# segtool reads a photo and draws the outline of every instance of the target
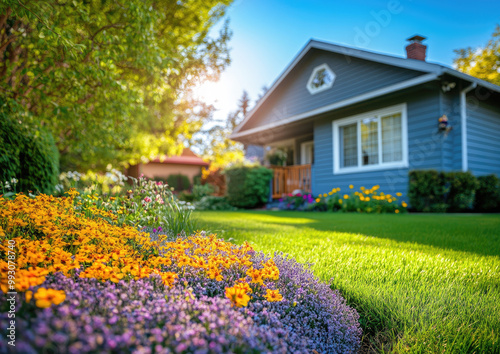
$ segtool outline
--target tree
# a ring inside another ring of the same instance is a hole
[[[232,0],[133,0],[123,1],[89,0],[85,1],[49,0],[26,1],[16,0],[5,0],[0,3],[0,100],[3,109],[23,123],[48,128],[54,136],[59,150],[63,169],[101,167],[109,163],[131,162],[160,153],[177,153],[181,148],[183,140],[189,140],[214,108],[193,99],[190,92],[193,86],[204,80],[214,80],[230,62],[227,44],[231,36],[227,22],[222,27],[217,38],[209,37],[209,31],[225,16],[225,12]]]
[[[247,92],[244,90],[241,97],[238,101],[238,108],[234,111],[229,113],[224,125],[215,125],[204,131],[197,138],[194,143],[202,150],[202,154],[206,159],[210,161],[213,168],[222,168],[234,163],[243,162],[245,158],[244,147],[241,143],[234,141],[229,138],[234,129],[244,118],[249,111],[250,99]]]
[[[470,75],[490,82],[494,84],[500,85],[500,25],[497,25],[496,29],[485,47],[476,49],[468,47],[464,49],[454,50],[457,55],[454,61],[454,64],[458,70]]]

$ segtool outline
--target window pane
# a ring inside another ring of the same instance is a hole
[[[378,150],[378,118],[366,118],[361,121],[361,137],[362,159],[362,165],[371,165],[379,163]]]
[[[381,124],[382,122],[382,162],[389,162],[402,161],[402,136],[401,113],[391,115],[382,117]]]
[[[345,167],[358,166],[357,155],[357,124],[355,123],[349,125],[343,126],[339,128],[340,146],[341,151],[340,156],[340,166]]]

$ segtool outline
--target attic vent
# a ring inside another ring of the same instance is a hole
[[[323,64],[316,67],[313,71],[308,81],[307,86],[308,91],[312,94],[315,94],[331,88],[335,80],[336,75],[334,73],[327,64]]]

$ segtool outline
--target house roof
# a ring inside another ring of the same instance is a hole
[[[382,95],[427,82],[435,80],[444,75],[449,75],[465,81],[473,83],[493,91],[500,93],[500,86],[492,84],[488,82],[463,73],[443,65],[414,59],[410,59],[372,52],[322,41],[311,39],[275,81],[263,97],[238,126],[234,130],[230,137],[234,139],[262,130],[271,129],[286,124],[298,121],[316,114],[319,114],[365,100],[377,97]],[[251,129],[241,131],[242,127],[253,117],[260,107],[308,52],[313,49],[317,49],[339,54],[349,57],[353,57],[412,70],[423,72],[424,74],[419,77],[412,79],[339,102],[322,107],[263,126]]]
[[[205,166],[203,167],[209,166],[209,163],[205,162],[202,158],[193,153],[189,148],[184,148],[182,154],[178,156],[174,156],[170,157],[163,155],[151,160],[150,162],[153,162],[167,164],[177,164],[190,165]]]

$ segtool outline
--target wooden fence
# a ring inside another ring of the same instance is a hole
[[[273,199],[281,198],[283,195],[291,193],[295,190],[300,189],[308,193],[311,193],[311,164],[306,164],[304,165],[296,165],[283,167],[281,166],[271,166],[274,172],[274,177],[272,183],[272,195]]]

